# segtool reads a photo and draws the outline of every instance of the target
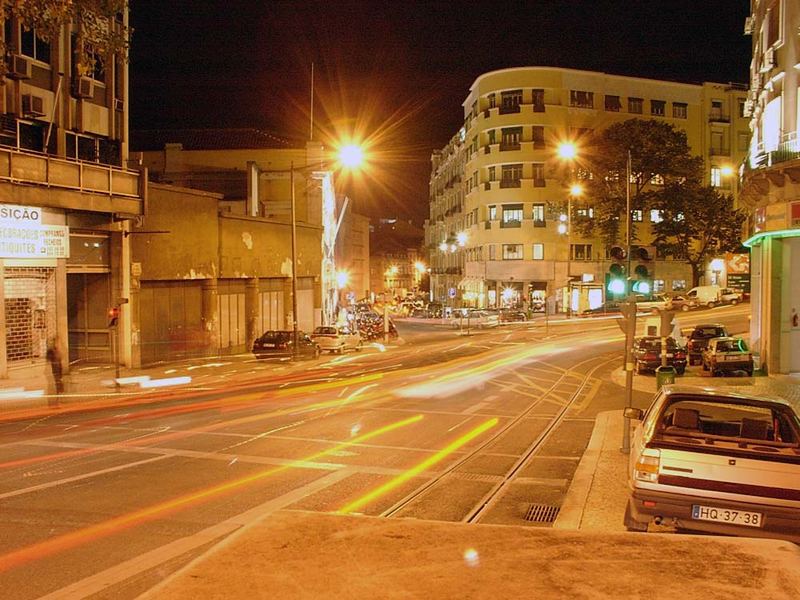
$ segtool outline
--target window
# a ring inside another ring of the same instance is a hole
[[[494,205],[489,205],[488,208],[488,220],[493,221],[497,219],[497,207]]]
[[[621,108],[620,96],[605,95],[605,110],[611,112],[620,112]]]
[[[571,260],[591,260],[592,252],[592,248],[591,244],[570,244],[570,254]]]
[[[502,137],[500,147],[500,151],[509,150],[519,150],[522,136],[522,127],[516,127],[512,128],[503,128],[501,132]]]
[[[533,204],[532,216],[534,227],[543,227],[546,225],[545,220],[545,204]]]
[[[663,221],[663,218],[662,211],[658,209],[652,209],[650,212],[650,221],[653,223],[659,223]]]
[[[544,163],[535,163],[532,165],[533,173],[534,187],[545,187],[546,184],[544,170]]]
[[[636,114],[642,114],[643,110],[643,99],[639,98],[635,98],[631,97],[632,98],[628,98],[628,112]]]
[[[523,259],[523,244],[503,244],[503,260],[519,260]]]
[[[580,219],[589,219],[593,218],[593,207],[581,207],[576,209],[576,217]]]
[[[582,108],[594,108],[593,96],[593,92],[574,90],[570,90],[570,106]]]
[[[643,211],[638,209],[634,209],[636,210],[631,210],[631,218],[632,222],[643,222]]]
[[[722,173],[721,168],[717,167],[712,167],[710,175],[710,187],[721,187],[722,183]]]
[[[504,205],[502,208],[502,218],[501,227],[506,228],[517,227],[521,227],[523,216],[523,208],[522,204],[513,204],[511,205]]]
[[[661,117],[665,116],[665,101],[659,100],[650,100],[651,110],[651,115],[654,116],[661,116]]]
[[[664,185],[664,179],[662,175],[660,174],[654,174],[650,179],[649,183],[652,185]]]
[[[722,100],[712,100],[711,105],[710,118],[717,120],[723,119],[723,104]]]
[[[773,1],[767,12],[767,15],[765,19],[767,27],[766,28],[766,47],[770,48],[780,41],[780,6],[777,1]]]
[[[686,119],[688,112],[687,103],[681,103],[673,102],[672,107],[672,114],[673,118]]]
[[[496,247],[494,244],[490,244],[492,245],[489,245],[489,260],[496,260]]]
[[[520,105],[522,102],[522,90],[511,90],[513,91],[501,92],[501,99],[500,114],[515,113],[520,112]]]
[[[50,64],[50,44],[46,41],[42,39],[36,34],[35,30],[27,30],[22,26],[20,39],[21,45],[21,53],[34,59],[45,63]]]
[[[744,98],[740,98],[737,100],[738,104],[738,114],[739,118],[744,118],[745,116],[745,109],[746,101]]]
[[[500,187],[521,187],[522,171],[522,164],[511,164],[502,166]]]
[[[544,260],[544,248],[542,243],[534,243],[532,250],[532,260]]]
[[[664,292],[665,288],[665,283],[663,279],[654,279],[653,282],[653,292],[656,293],[660,293]]]
[[[737,147],[738,151],[742,152],[746,152],[749,148],[749,143],[750,137],[749,133],[745,132],[737,132]]]
[[[488,97],[489,103],[489,108],[495,108],[496,106],[496,95],[495,93],[491,93]]]
[[[532,96],[533,108],[534,112],[544,112],[545,110],[544,89],[532,89]]]
[[[490,130],[488,134],[488,143],[491,144],[496,144],[496,130]]]
[[[496,179],[496,166],[492,166],[488,168],[488,180],[491,181],[495,181]]]
[[[682,291],[686,289],[686,280],[673,280],[672,283],[672,291]]]
[[[545,143],[544,130],[544,126],[532,126],[532,140],[534,143],[534,148],[539,148],[543,147]]]

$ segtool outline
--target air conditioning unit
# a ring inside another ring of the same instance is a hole
[[[8,76],[14,79],[31,79],[31,60],[23,55],[13,54],[11,56]]]
[[[43,97],[30,94],[23,94],[21,98],[22,112],[23,116],[30,117],[40,117],[45,115],[44,106],[44,101]]]
[[[76,86],[76,95],[81,98],[94,98],[94,80],[89,77],[83,77],[83,76],[78,79]]]
[[[753,32],[755,24],[755,20],[753,16],[748,16],[750,17],[746,17],[744,27],[744,35],[751,35]]]
[[[753,100],[749,99],[745,101],[743,109],[743,117],[752,117],[753,111],[755,104]]]
[[[124,111],[124,106],[125,104],[123,99],[119,98],[115,98],[114,101],[114,110],[120,112]]]

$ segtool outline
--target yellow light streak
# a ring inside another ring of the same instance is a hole
[[[5,554],[0,555],[0,573],[17,566],[55,554],[93,540],[103,538],[142,523],[150,521],[181,509],[242,487],[270,476],[297,467],[304,467],[320,458],[395,430],[418,422],[424,418],[421,413],[412,417],[386,425],[368,433],[353,438],[299,460],[227,482],[216,486],[194,492],[122,515],[78,530],[57,536]]]
[[[499,418],[492,418],[457,439],[444,448],[405,472],[343,507],[337,513],[344,514],[355,512],[377,498],[396,488],[441,461],[467,443],[498,424]]]

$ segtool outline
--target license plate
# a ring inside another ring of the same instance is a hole
[[[671,353],[667,353],[666,356],[668,358],[673,358],[674,355]]]
[[[724,357],[726,361],[739,361],[743,359],[740,356],[736,355],[728,355]]]
[[[262,347],[268,348],[272,348],[276,346],[275,345],[274,343],[264,343],[263,342]]]
[[[719,508],[700,505],[692,505],[692,519],[699,520],[727,523],[753,527],[762,527],[763,514],[761,513]]]

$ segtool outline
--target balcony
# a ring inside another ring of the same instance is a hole
[[[768,151],[764,149],[763,143],[758,145],[755,152],[745,163],[748,169],[754,169],[770,167],[777,164],[800,159],[800,143],[797,138],[797,132],[791,132],[784,135],[781,141],[774,150]]]
[[[534,187],[546,187],[546,182],[545,178],[535,178],[534,177],[533,182]]]
[[[541,112],[541,113],[545,112],[545,105],[544,101],[540,101],[542,102],[534,102],[533,105],[533,112]]]
[[[709,121],[712,122],[726,123],[730,123],[730,116],[725,114],[721,111],[716,110],[712,110],[709,115]]]
[[[501,151],[517,151],[521,150],[521,145],[518,141],[517,143],[501,143],[499,149]]]
[[[131,215],[144,215],[145,209],[146,173],[129,170],[119,167],[91,162],[73,161],[36,152],[0,146],[0,182],[27,184],[19,187],[18,202],[28,202],[27,198],[22,197],[22,192],[36,194],[36,188],[47,191],[46,195],[38,198],[37,204],[46,199],[45,205],[59,208]]]
[[[521,113],[521,108],[520,104],[511,104],[509,105],[504,105],[500,106],[499,110],[499,114],[503,115],[506,114]]]
[[[500,222],[500,228],[521,228],[522,224],[520,220],[505,220]]]
[[[521,188],[521,179],[501,179],[499,188]]]

